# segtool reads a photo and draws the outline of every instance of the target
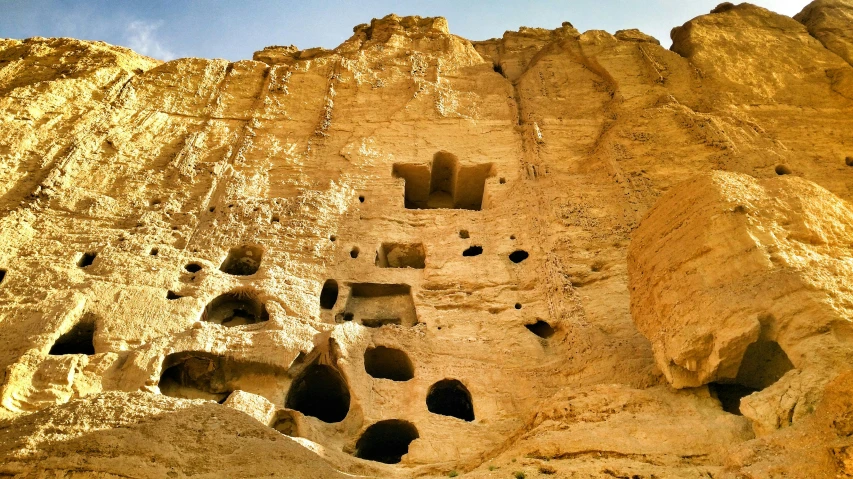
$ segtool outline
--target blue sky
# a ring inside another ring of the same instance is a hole
[[[520,26],[556,28],[564,21],[569,21],[580,30],[601,29],[612,33],[620,29],[637,28],[659,39],[666,48],[670,45],[669,30],[694,17],[709,12],[721,0],[648,0],[472,1],[454,0],[410,1],[326,0],[285,1],[260,0],[256,1],[106,0],[75,1],[65,0],[0,0],[0,37],[17,38],[63,36],[102,41],[132,48],[137,51],[163,60],[190,56],[236,60],[252,58],[252,53],[268,45],[295,45],[302,49],[320,46],[332,49],[349,37],[354,26],[391,13],[402,15],[441,16],[447,17],[452,33],[474,40],[499,37],[507,30],[517,30]],[[807,4],[807,0],[752,0],[752,3],[792,17]]]

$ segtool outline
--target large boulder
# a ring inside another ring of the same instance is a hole
[[[850,365],[853,354],[853,211],[845,201],[810,181],[788,176],[761,180],[739,173],[716,172],[691,179],[673,188],[648,212],[635,232],[627,255],[632,316],[640,331],[651,341],[657,365],[675,388],[691,388],[714,382],[714,388],[741,388],[741,394],[757,392],[740,403],[740,411],[754,421],[758,434],[781,427],[812,410],[824,384]]]

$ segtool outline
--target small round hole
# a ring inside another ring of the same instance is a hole
[[[186,265],[185,266],[185,270],[191,273],[195,273],[201,270],[202,266],[197,263],[190,263]]]
[[[792,173],[792,171],[788,166],[784,165],[776,165],[775,170],[776,174],[781,176],[783,175],[787,175]]]
[[[463,239],[468,239],[470,236],[468,230],[467,230],[464,229],[459,231],[459,237]]]
[[[350,252],[350,256],[354,259],[358,257],[360,252],[358,247],[354,247]]]
[[[280,221],[280,217],[276,215],[277,216],[273,216],[271,220],[274,223],[279,223]]]
[[[501,184],[505,184],[506,183],[506,179],[502,177],[499,179],[499,183]]]
[[[335,235],[331,235],[329,238],[329,239],[331,242],[335,242],[336,241],[336,237]]]
[[[365,199],[366,198],[362,195],[358,196],[359,202],[364,203]]]
[[[522,309],[522,307],[521,303],[516,303],[514,306],[516,310]]]
[[[209,209],[209,213],[210,211],[211,213],[215,211],[216,207],[214,206],[215,207],[210,207]]]
[[[515,240],[516,238],[516,236],[514,235],[512,235],[508,238],[511,240]]]
[[[853,156],[847,156],[845,159],[845,164],[848,166],[853,166]]]
[[[153,256],[157,256],[159,253],[159,249],[155,247],[150,250],[150,255]]]

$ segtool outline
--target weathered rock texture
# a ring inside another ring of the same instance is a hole
[[[815,2],[795,20],[748,4],[722,6],[673,30],[671,51],[638,30],[578,32],[569,22],[555,30],[525,28],[477,43],[450,34],[445,19],[389,16],[355,28],[353,36],[335,50],[268,47],[249,61],[183,59],[164,63],[106,44],[64,39],[0,40],[0,406],[0,475],[12,477],[420,477],[427,476],[506,477],[542,474],[560,477],[835,477],[853,470],[849,371],[848,206],[853,189],[853,98],[853,66],[848,62],[851,2]],[[791,363],[781,380],[730,405],[742,358],[756,338],[776,345]],[[689,252],[706,244],[724,261],[703,263],[694,281],[678,281],[666,292],[667,272],[690,272]],[[741,277],[755,287],[758,302],[771,302],[776,284],[799,296],[732,311],[748,295],[731,284]],[[670,250],[655,249],[680,211],[693,229]],[[723,211],[733,200],[720,184],[734,184],[749,202],[743,212]],[[778,247],[776,263],[745,247],[749,243]],[[667,317],[660,297],[684,310],[684,317]],[[652,280],[635,290],[638,270]],[[758,227],[777,237],[750,238]],[[693,333],[705,349],[690,348]]]

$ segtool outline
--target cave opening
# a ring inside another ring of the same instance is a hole
[[[402,460],[402,456],[408,453],[410,443],[418,438],[419,434],[415,426],[407,421],[393,419],[376,422],[367,428],[356,443],[356,457],[368,460],[389,464],[397,464]]]
[[[414,377],[414,367],[408,355],[402,350],[381,346],[367,348],[364,357],[365,370],[371,377],[382,379],[389,379],[395,381],[408,381]]]
[[[742,398],[771,386],[794,367],[787,355],[776,341],[760,340],[748,345],[742,360],[735,379],[718,381],[709,384],[709,392],[720,401],[725,412],[741,415],[740,402]]]
[[[7,272],[7,270],[5,269],[0,269],[0,284],[2,284],[6,276]]]
[[[475,419],[471,395],[467,388],[459,380],[453,379],[444,379],[432,385],[429,390],[426,401],[428,409],[431,413],[442,415],[449,416],[468,421],[472,421]]]
[[[279,432],[288,436],[294,437],[298,436],[298,431],[295,419],[290,411],[282,410],[278,410],[272,420],[271,427]]]
[[[252,324],[269,320],[269,315],[265,306],[256,293],[250,290],[236,290],[217,297],[206,306],[201,320],[229,327]]]
[[[347,321],[352,320],[363,326],[371,328],[377,328],[387,325],[398,325],[408,327],[412,327],[419,324],[410,286],[406,284],[359,283],[350,284],[350,294],[343,312],[342,318]],[[348,320],[346,315],[350,315]]]
[[[188,263],[188,264],[184,266],[185,270],[191,273],[195,273],[201,271],[202,267],[200,264],[196,263]]]
[[[377,253],[375,261],[375,266],[383,268],[408,268],[421,269],[425,268],[425,251],[422,243],[382,243]]]
[[[92,265],[97,256],[97,252],[87,252],[83,253],[77,263],[77,266],[81,268],[85,268]]]
[[[514,263],[519,263],[527,259],[529,255],[526,251],[522,250],[516,250],[509,255],[509,259]]]
[[[555,331],[553,327],[545,321],[541,320],[537,320],[536,323],[524,325],[528,330],[540,338],[547,339],[554,335]]]
[[[231,248],[226,258],[220,266],[220,270],[227,274],[238,276],[246,276],[251,275],[257,272],[260,266],[263,255],[263,251],[261,247],[254,245],[243,245],[237,247]]]
[[[459,159],[454,155],[445,151],[439,151],[434,156],[430,165],[396,163],[393,167],[393,174],[405,180],[404,204],[407,209],[456,209],[481,210],[486,178],[493,175],[493,164],[489,163],[470,166],[461,166]]]
[[[61,355],[80,354],[91,355],[95,354],[95,350],[93,341],[95,330],[95,321],[93,315],[87,314],[72,326],[70,330],[59,336],[52,346],[49,352],[50,355]]]
[[[463,251],[462,256],[465,257],[469,257],[478,256],[482,254],[483,252],[483,247],[481,246],[472,246]]]
[[[348,415],[350,404],[350,394],[347,386],[341,374],[334,368],[328,365],[314,364],[305,369],[292,383],[285,402],[286,407],[316,418],[327,423],[334,423],[342,421]]]
[[[792,172],[791,168],[785,165],[777,165],[775,168],[775,173],[780,176],[791,174]]]
[[[324,283],[319,297],[321,309],[325,309],[328,310],[333,308],[337,301],[339,293],[339,287],[337,281],[332,279],[327,279]]]
[[[211,400],[220,403],[225,401],[232,391],[226,381],[221,362],[218,358],[208,356],[202,353],[188,353],[183,352],[167,355],[163,363],[163,368],[158,385],[161,393],[167,396],[186,399],[198,399]]]

